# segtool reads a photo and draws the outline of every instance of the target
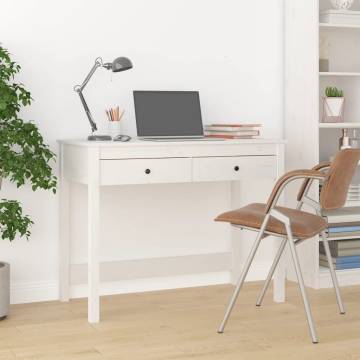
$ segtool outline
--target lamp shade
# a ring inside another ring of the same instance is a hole
[[[119,72],[131,69],[133,67],[132,63],[129,58],[123,57],[118,57],[111,63],[109,63],[109,69],[110,67],[113,72]]]

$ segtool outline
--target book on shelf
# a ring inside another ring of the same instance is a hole
[[[344,226],[328,227],[328,233],[336,234],[337,233],[344,233],[359,232],[360,230],[360,225],[354,225],[350,226]]]
[[[360,264],[360,255],[355,255],[353,256],[346,256],[336,257],[332,257],[332,263],[337,265],[352,264]],[[327,258],[325,254],[319,254],[319,260],[327,262]]]
[[[334,210],[327,210],[322,212],[323,216],[327,217],[328,223],[344,223],[355,222],[359,223],[360,221],[360,207],[354,207],[356,206],[352,207],[345,207],[340,209]]]
[[[329,242],[329,245],[331,256],[335,257],[348,256],[360,256],[360,239],[352,239],[354,240],[349,240],[333,241]],[[319,253],[321,254],[325,254],[325,250],[324,246],[322,242],[320,242],[319,245]]]
[[[353,269],[360,268],[360,260],[359,258],[358,262],[350,263],[338,264],[334,264],[335,271],[336,270],[348,270]],[[319,263],[319,265],[325,267],[329,267],[328,264],[327,260],[320,260]]]
[[[332,233],[328,233],[328,238],[331,239],[335,239],[347,237],[345,238],[351,238],[360,237],[360,231],[355,231],[353,232],[348,232]]]

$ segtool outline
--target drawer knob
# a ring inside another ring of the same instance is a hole
[[[151,170],[150,169],[146,169],[145,172],[146,174],[150,174],[151,172]]]
[[[239,166],[235,166],[234,169],[235,171],[239,171]]]

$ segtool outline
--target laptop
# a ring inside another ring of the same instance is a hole
[[[142,140],[157,140],[161,141],[184,140],[192,140],[196,139],[207,140],[215,140],[213,139],[205,138],[203,128],[200,103],[199,95],[199,91],[133,91],[137,131],[138,138]]]

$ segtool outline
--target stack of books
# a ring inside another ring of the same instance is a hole
[[[260,135],[260,129],[262,125],[260,124],[214,124],[210,125],[206,125],[204,131],[205,129],[205,136],[213,138],[236,139],[251,139]]]
[[[347,201],[347,206],[352,206],[353,204],[358,205],[360,201],[360,185],[351,184],[348,191],[347,198],[346,203]]]
[[[339,240],[329,241],[329,245],[333,264],[335,269],[338,270],[360,268],[360,239],[352,239],[350,240]],[[320,265],[323,266],[328,267],[328,263],[324,248],[323,243],[320,243],[319,248],[320,253],[319,258]]]
[[[322,212],[327,217],[328,223],[327,235],[329,240],[329,245],[333,263],[335,269],[339,270],[346,269],[360,268],[360,220],[359,215],[360,211],[360,207],[346,207],[336,210]],[[319,243],[320,261],[320,265],[323,266],[328,267],[327,260],[323,243]]]

